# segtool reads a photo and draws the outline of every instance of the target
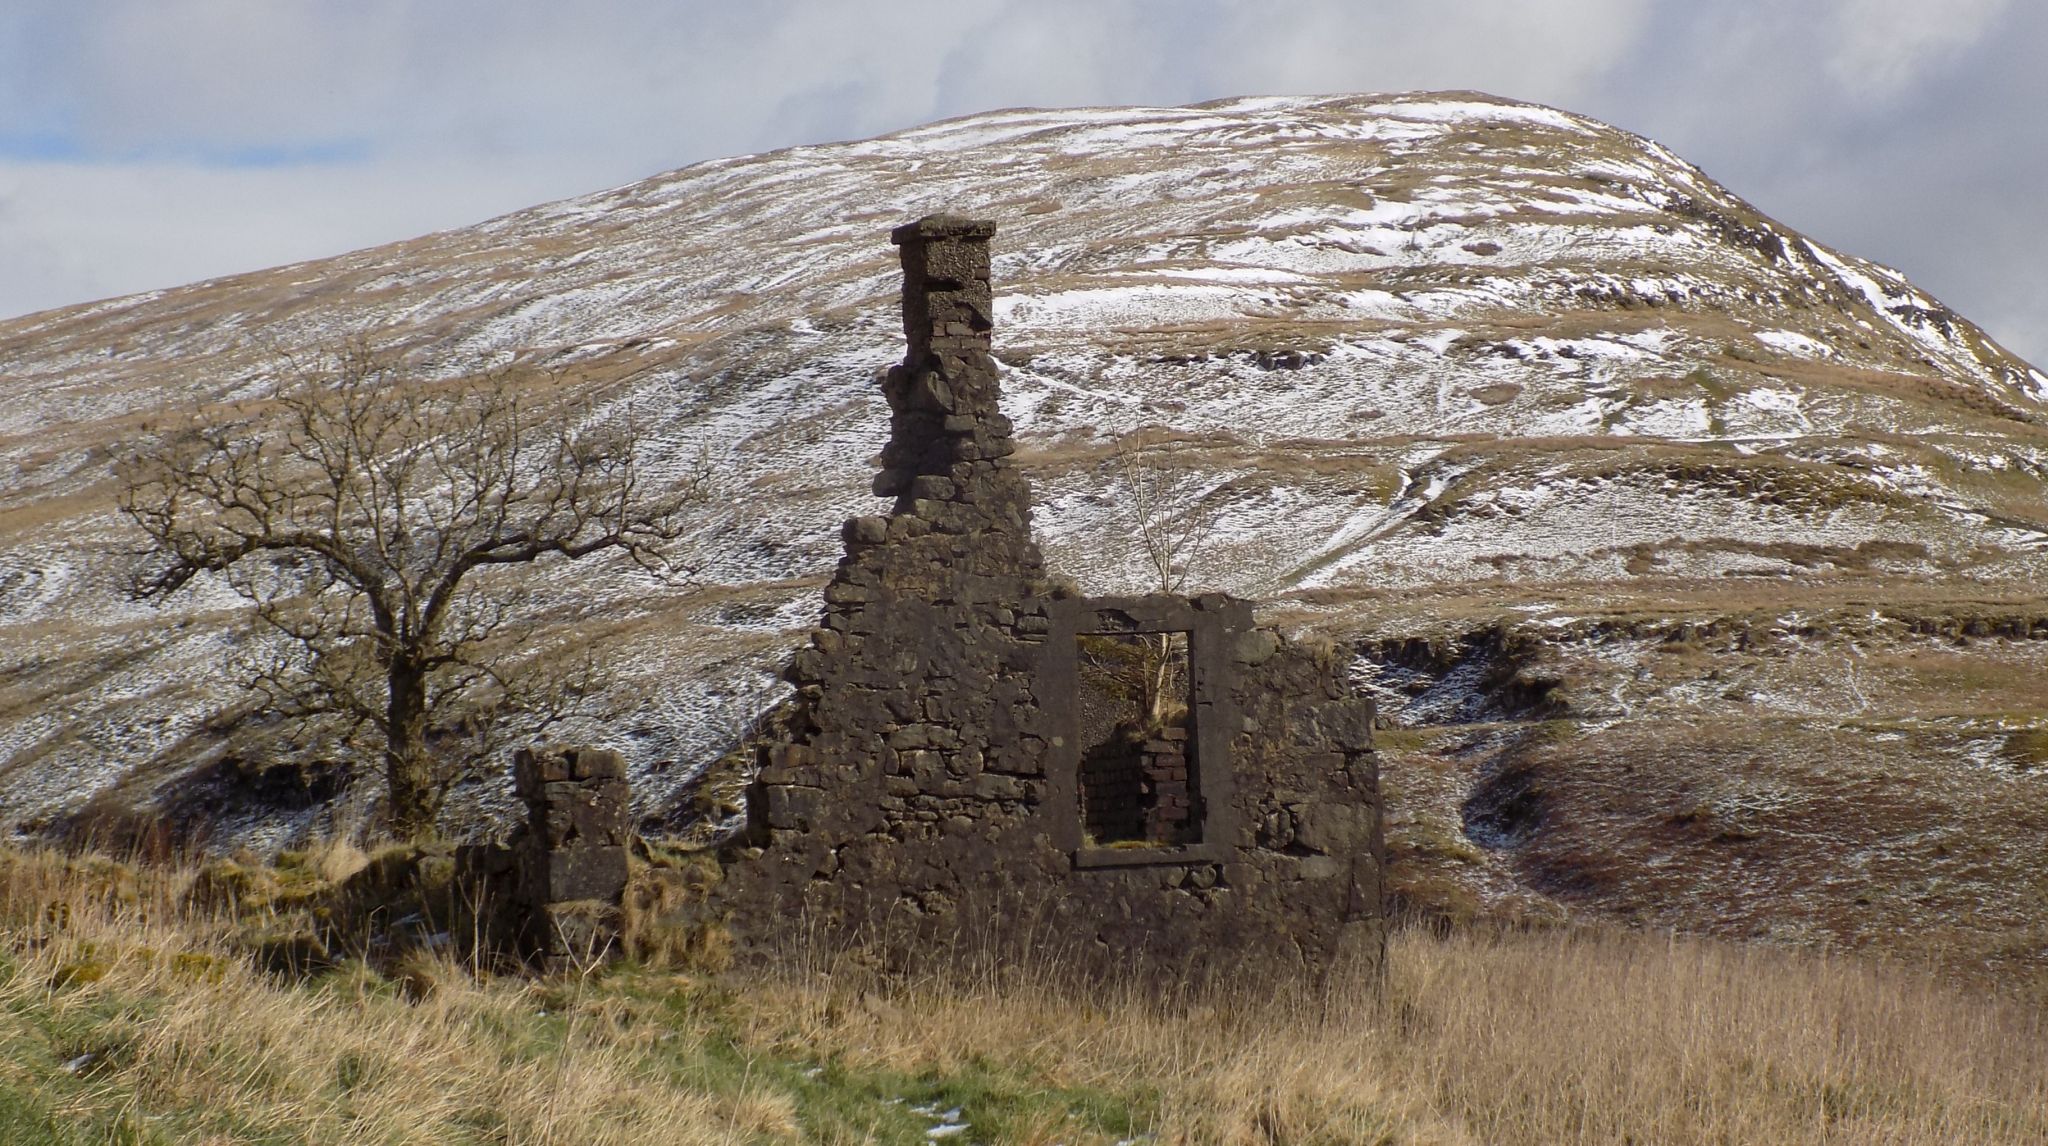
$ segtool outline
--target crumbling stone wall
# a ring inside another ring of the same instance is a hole
[[[619,946],[628,864],[630,794],[623,757],[614,751],[579,747],[521,748],[514,757],[514,786],[528,813],[507,844],[465,844],[456,855],[456,879],[477,915],[478,939],[490,951],[535,961],[550,969],[573,968],[614,956]]]
[[[620,933],[620,910],[628,873],[629,812],[630,794],[622,755],[608,749],[572,748],[521,749],[515,756],[514,789],[528,807],[528,820],[517,846],[526,949],[548,964],[583,962],[604,958],[615,949]]]
[[[718,895],[743,954],[765,956],[791,946],[859,947],[894,957],[963,946],[1005,954],[1054,953],[1089,966],[1194,980],[1255,965],[1315,972],[1351,957],[1375,962],[1383,939],[1380,897],[1381,842],[1370,702],[1349,697],[1336,663],[1253,625],[1250,605],[1222,596],[1067,599],[1050,594],[1031,532],[1029,485],[1012,463],[1011,423],[999,411],[999,377],[989,354],[992,307],[987,223],[937,215],[894,231],[904,267],[905,360],[886,376],[892,431],[874,491],[897,498],[890,514],[850,519],[842,532],[847,551],[825,593],[826,615],[790,668],[800,704],[790,741],[767,748],[748,798],[748,822]],[[1083,749],[1075,657],[1082,635],[1186,634],[1191,700],[1178,724],[1150,726],[1137,746],[1140,839],[1102,841],[1088,833],[1080,790]]]

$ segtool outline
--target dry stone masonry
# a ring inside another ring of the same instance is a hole
[[[719,901],[743,953],[762,959],[799,948],[856,949],[893,961],[966,948],[1011,957],[1052,954],[1096,969],[1179,983],[1256,969],[1320,973],[1349,959],[1376,963],[1383,942],[1380,818],[1370,702],[1350,696],[1337,661],[1254,625],[1250,604],[1219,595],[1083,599],[1051,593],[1030,526],[1030,485],[1018,470],[991,349],[990,223],[940,215],[898,228],[907,355],[883,383],[893,417],[875,493],[896,498],[890,513],[847,521],[844,556],[825,594],[825,616],[789,669],[799,700],[789,741],[768,747],[748,796],[748,827],[729,855]]]
[[[521,749],[515,756],[514,788],[528,808],[528,820],[513,849],[518,875],[521,946],[548,966],[572,965],[602,959],[614,951],[619,935],[621,900],[628,876],[629,792],[622,756],[606,749],[574,748]]]
[[[515,958],[550,971],[581,970],[620,953],[624,894],[629,879],[630,797],[623,757],[614,751],[577,746],[538,746],[519,749],[514,758],[514,787],[528,814],[505,843],[472,843],[456,849],[453,866],[460,918],[451,919],[459,943],[473,943],[493,956]]]

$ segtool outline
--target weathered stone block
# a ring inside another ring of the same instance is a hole
[[[1233,659],[1244,665],[1254,666],[1266,663],[1279,648],[1279,638],[1270,631],[1254,629],[1241,635],[1232,651]]]
[[[1298,844],[1317,852],[1335,855],[1350,854],[1368,841],[1376,816],[1375,808],[1347,804],[1318,803],[1305,806],[1299,811]]]
[[[906,493],[914,499],[941,500],[949,500],[957,496],[960,491],[955,482],[950,478],[932,475],[921,475],[912,480]]]
[[[771,828],[803,831],[808,830],[823,806],[822,794],[819,789],[777,785],[765,787],[762,793],[767,822]]]
[[[1307,880],[1325,880],[1334,879],[1344,874],[1345,866],[1341,860],[1334,856],[1319,854],[1302,857],[1297,861],[1300,878]]]
[[[618,753],[604,749],[542,746],[521,748],[514,755],[514,791],[529,799],[547,784],[598,779],[618,779],[624,777],[624,759]]]
[[[868,588],[841,582],[834,582],[824,590],[824,599],[828,605],[858,604],[868,602],[873,598]]]
[[[570,750],[571,766],[571,778],[577,780],[623,779],[625,775],[625,760],[621,754],[613,750],[584,748]]]
[[[1368,698],[1347,698],[1300,706],[1292,713],[1287,733],[1297,744],[1317,746],[1331,752],[1354,752],[1371,750],[1376,705]]]
[[[880,545],[888,539],[888,520],[882,516],[869,515],[849,519],[842,528],[842,539],[850,545]]]
[[[930,726],[923,724],[913,724],[899,728],[888,734],[887,747],[898,750],[930,748],[931,742],[929,736]]]
[[[1024,798],[1028,791],[1023,782],[1012,776],[986,772],[974,778],[971,790],[975,798],[985,800],[1012,800]]]
[[[928,242],[924,249],[924,272],[929,279],[966,284],[980,281],[985,283],[991,273],[987,247],[983,242]]]
[[[542,845],[549,849],[620,846],[624,843],[626,808],[623,799],[580,790],[570,784],[546,786],[550,789],[565,788],[569,791],[550,791],[538,813],[529,817]]]
[[[602,900],[617,902],[624,889],[628,870],[626,851],[624,847],[592,847],[540,853],[530,856],[526,870],[530,881],[527,892],[532,901],[543,904],[567,900]]]
[[[909,389],[907,397],[913,408],[949,414],[955,407],[955,399],[952,388],[938,372],[925,372],[918,375]]]

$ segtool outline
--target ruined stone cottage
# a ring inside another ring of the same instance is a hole
[[[1013,463],[1012,425],[1000,410],[999,376],[991,357],[990,223],[938,215],[898,228],[908,355],[885,378],[892,430],[873,491],[896,500],[890,512],[845,523],[845,555],[824,595],[826,613],[789,670],[799,692],[791,739],[767,748],[748,796],[748,824],[718,894],[742,951],[761,958],[792,946],[858,947],[900,957],[934,950],[1053,955],[1090,966],[1197,981],[1239,969],[1321,971],[1353,958],[1376,962],[1383,943],[1380,815],[1370,701],[1350,696],[1339,662],[1255,625],[1250,604],[1221,595],[1088,598],[1052,594],[1031,531],[1031,486]]]

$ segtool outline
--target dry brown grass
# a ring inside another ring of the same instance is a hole
[[[4,1122],[22,1104],[90,1132],[77,1140],[378,1142],[741,1142],[788,1135],[787,1106],[742,1087],[727,1093],[659,1085],[643,1053],[654,1031],[629,1029],[595,990],[484,979],[444,961],[420,960],[387,978],[357,964],[316,983],[300,984],[259,973],[241,953],[236,922],[189,908],[190,872],[136,871],[110,862],[19,854],[0,857],[0,1047],[0,1138],[68,1142],[69,1137],[21,1135],[31,1122]],[[553,1025],[534,1022],[552,1006],[567,1013]]]
[[[1159,1142],[1282,1143],[1428,1142],[1921,1143],[2048,1141],[2048,1038],[2040,1012],[1965,996],[1916,974],[1773,950],[1615,932],[1467,934],[1445,940],[1410,931],[1395,938],[1385,991],[1291,996],[1249,983],[1240,997],[1167,1008],[1129,1000],[1108,1003],[1027,979],[891,992],[819,985],[765,996],[754,1005],[763,1048],[830,1054],[857,1068],[943,1072],[983,1060],[1016,1061],[1054,1085],[1156,1094],[1155,1133]]]
[[[1289,992],[1256,982],[1219,997],[1159,1002],[1039,970],[890,983],[848,973],[690,979],[632,967],[551,982],[488,978],[443,960],[415,959],[382,975],[358,963],[310,982],[261,975],[238,953],[237,922],[187,907],[193,873],[0,852],[0,1136],[9,1141],[604,1142],[918,1142],[930,1124],[915,1105],[962,1106],[971,1141],[1051,1143],[1855,1143],[2048,1142],[2048,1027],[2037,1009],[1964,993],[1915,972],[1774,950],[1621,932],[1397,934],[1385,985]],[[344,871],[360,858],[337,848],[324,860]]]

